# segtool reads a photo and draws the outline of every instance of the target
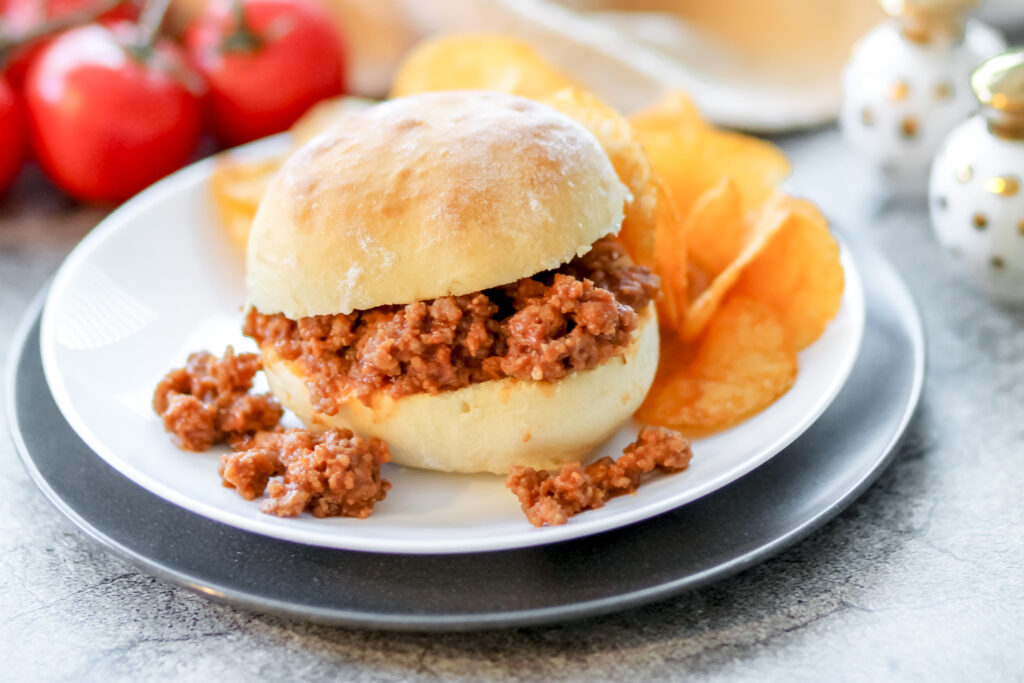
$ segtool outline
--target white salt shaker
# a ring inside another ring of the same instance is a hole
[[[948,136],[933,164],[930,180],[929,198],[932,223],[936,236],[957,265],[976,283],[996,298],[1004,302],[1024,304],[1024,48],[1016,48],[988,60],[975,70],[970,79],[971,89],[981,105],[981,112],[965,121]]]
[[[998,32],[982,23],[963,18],[977,0],[880,0],[880,4],[892,18],[859,41],[844,73],[840,123],[845,139],[865,159],[885,192],[923,197],[927,188],[928,168],[943,138],[974,109],[974,100],[967,87],[970,71],[985,59],[1005,49],[1005,41]]]

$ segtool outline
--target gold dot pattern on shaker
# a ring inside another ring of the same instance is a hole
[[[900,132],[903,137],[911,140],[917,136],[919,125],[916,117],[906,117],[902,119],[900,126]]]
[[[1017,177],[1010,175],[1000,176],[987,179],[984,184],[985,190],[990,193],[1005,197],[1010,197],[1014,196],[1018,193],[1020,186],[1020,182]]]
[[[903,80],[897,80],[890,85],[888,92],[888,96],[890,100],[896,102],[905,100],[909,93],[909,84]]]

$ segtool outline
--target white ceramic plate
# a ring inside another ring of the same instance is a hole
[[[634,495],[615,498],[602,508],[576,517],[563,527],[531,528],[499,476],[441,474],[386,464],[384,475],[394,487],[368,520],[336,518],[319,520],[309,515],[283,519],[261,514],[256,506],[221,485],[216,469],[222,448],[198,455],[174,448],[150,404],[154,387],[168,369],[182,365],[189,352],[205,348],[219,354],[227,343],[239,350],[255,350],[255,345],[239,332],[244,299],[243,256],[229,241],[220,225],[207,188],[213,162],[206,160],[185,169],[150,188],[110,215],[68,257],[53,282],[42,321],[41,349],[47,381],[61,411],[78,435],[113,467],[143,487],[191,511],[243,529],[291,541],[338,548],[399,553],[459,553],[512,548],[566,540],[622,526],[685,504],[725,485],[762,464],[801,434],[829,405],[845,381],[857,355],[864,324],[863,290],[854,264],[845,248],[846,289],[841,310],[821,338],[800,354],[800,375],[791,390],[762,413],[727,431],[694,442],[691,468],[681,474],[654,477]],[[635,435],[637,425],[630,425],[600,450],[615,457]],[[244,152],[258,157],[286,144],[280,137],[251,145]]]

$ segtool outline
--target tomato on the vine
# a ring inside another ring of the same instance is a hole
[[[138,27],[123,22],[112,26],[88,25],[68,31],[55,39],[32,65],[25,84],[25,100],[30,117],[33,145],[39,162],[50,177],[63,190],[82,201],[119,202],[187,163],[198,142],[202,125],[202,79],[189,68],[179,47],[162,39],[149,46],[138,46]]]
[[[14,90],[8,83],[3,73],[0,73],[0,194],[6,191],[15,179],[23,163],[25,154],[26,133],[20,104]]]
[[[116,3],[109,0],[0,0],[0,14],[3,18],[5,31],[12,37],[16,39],[49,22],[66,18],[77,13],[88,13],[92,10],[96,15],[95,19],[104,23],[138,19],[141,5],[135,0],[122,0]],[[6,70],[9,81],[17,89],[21,88],[30,65],[52,39],[45,39],[15,49],[9,57]]]
[[[209,83],[208,109],[214,130],[222,142],[231,145],[238,144],[285,130],[316,102],[343,93],[345,85],[345,50],[328,14],[308,0],[230,0],[212,4],[205,13],[186,30],[185,42],[193,61]]]

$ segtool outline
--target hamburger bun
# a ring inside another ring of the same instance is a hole
[[[251,303],[264,313],[282,313],[293,319],[469,293],[508,283],[558,266],[583,253],[600,237],[618,232],[629,195],[595,137],[577,122],[546,105],[503,93],[458,91],[430,93],[392,100],[345,116],[339,124],[299,149],[272,180],[254,218],[248,244],[246,280]]]
[[[262,314],[281,314],[293,320],[471,293],[507,284],[557,267],[589,251],[596,240],[619,231],[628,194],[596,139],[583,126],[548,106],[508,94],[469,91],[431,93],[398,99],[347,115],[338,125],[310,141],[288,160],[271,184],[255,216],[247,252],[247,283],[251,304]],[[658,327],[654,304],[648,304],[622,353],[589,370],[572,372],[556,381],[491,380],[437,393],[415,393],[397,399],[381,388],[365,403],[354,396],[337,396],[337,414],[319,414],[312,406],[302,364],[279,357],[270,342],[262,347],[264,367],[272,392],[311,429],[341,427],[386,440],[397,464],[454,472],[506,472],[513,464],[548,468],[579,459],[613,433],[637,410],[652,382],[658,361]]]

